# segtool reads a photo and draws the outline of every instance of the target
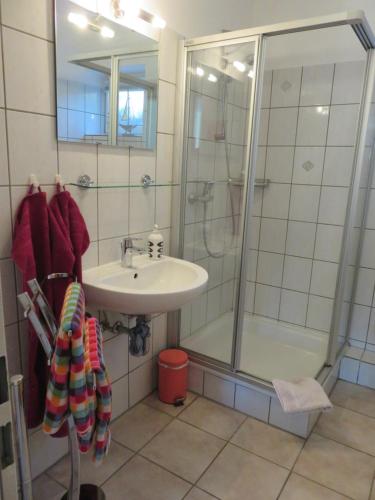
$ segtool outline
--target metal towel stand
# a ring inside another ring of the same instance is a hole
[[[58,327],[54,315],[42,290],[37,280],[33,279],[28,282],[29,287],[33,293],[32,299],[27,291],[18,295],[18,299],[24,310],[25,317],[29,319],[42,345],[48,360],[49,365],[53,354],[53,347],[58,331]],[[70,414],[67,420],[68,426],[68,439],[70,459],[70,483],[68,491],[62,498],[62,500],[105,500],[104,492],[97,485],[87,484],[80,485],[80,455],[76,430],[73,417]],[[36,311],[35,304],[37,302],[46,324],[52,335],[52,344],[45,328],[41,322]],[[47,279],[66,278],[71,276],[66,273],[56,273],[47,277]]]

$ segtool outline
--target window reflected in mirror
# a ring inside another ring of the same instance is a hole
[[[149,149],[154,149],[156,145],[158,78],[158,45],[156,41],[126,27],[115,19],[108,19],[96,12],[84,8],[73,1],[59,0],[56,4],[56,77],[57,99],[57,130],[58,140],[63,141],[102,144]]]

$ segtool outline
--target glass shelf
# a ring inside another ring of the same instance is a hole
[[[101,189],[105,189],[128,188],[140,188],[147,189],[155,187],[171,187],[178,186],[181,184],[169,182],[171,183],[154,183],[147,185],[142,184],[144,183],[134,184],[101,184],[97,185],[95,184],[87,186],[77,183],[67,183],[66,186],[74,186],[80,188],[84,190]]]

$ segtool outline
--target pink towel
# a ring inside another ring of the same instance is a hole
[[[54,307],[53,289],[50,282],[44,280],[51,272],[64,271],[58,264],[63,255],[65,260],[72,260],[73,256],[68,243],[55,217],[48,207],[46,193],[39,191],[33,194],[31,188],[20,205],[16,217],[12,251],[12,257],[22,274],[23,282],[23,291],[30,291],[27,282],[35,277],[39,283],[43,283],[42,287],[47,299],[52,307]],[[44,411],[44,404],[48,378],[47,360],[43,349],[33,328],[29,324],[28,345],[29,361],[28,372],[28,386],[25,391],[28,395],[27,412],[27,422],[30,429],[42,423]]]
[[[67,241],[69,241],[70,247],[74,257],[73,263],[64,254],[55,258],[54,265],[54,269],[59,267],[64,268],[66,272],[72,273],[81,284],[82,280],[82,256],[88,248],[90,243],[89,236],[85,222],[77,204],[68,191],[61,191],[60,185],[57,185],[57,192],[50,202],[50,208],[65,235]],[[55,308],[55,313],[58,317],[62,306],[66,289],[69,282],[65,280],[58,282],[54,286]]]

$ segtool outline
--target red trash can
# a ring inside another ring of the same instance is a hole
[[[158,357],[159,373],[159,399],[163,402],[171,404],[181,404],[186,399],[187,387],[188,365],[188,356],[186,352],[176,349],[168,349],[160,352]]]

